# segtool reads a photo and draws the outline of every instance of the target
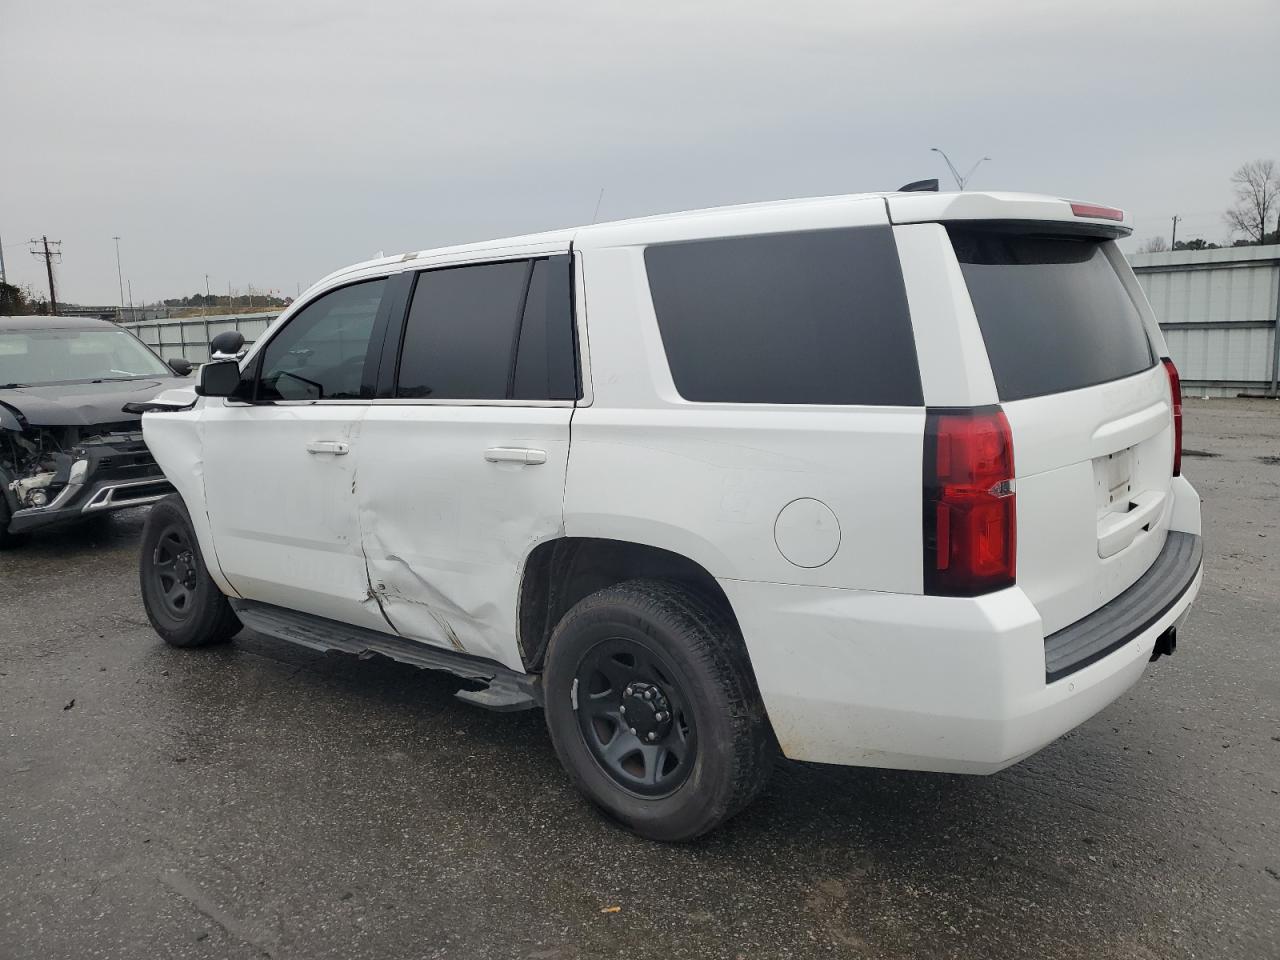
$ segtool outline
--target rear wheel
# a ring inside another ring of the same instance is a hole
[[[545,680],[547,721],[558,756],[581,791],[612,816],[645,837],[669,841],[689,840],[714,828],[750,802],[763,786],[774,757],[774,743],[741,639],[729,616],[676,583],[636,579],[602,590],[578,603],[556,627],[548,648]]]
[[[203,562],[187,510],[177,494],[156,503],[149,512],[143,530],[140,563],[140,586],[147,615],[155,630],[169,645],[180,647],[198,647],[229,640],[241,627],[226,598],[210,577]]]

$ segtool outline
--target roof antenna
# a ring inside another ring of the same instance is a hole
[[[593,214],[591,223],[595,224],[597,220],[599,211],[605,190],[603,185],[600,190]]]
[[[939,188],[939,179],[930,179],[915,181],[909,183],[899,188],[897,192],[938,192]]]

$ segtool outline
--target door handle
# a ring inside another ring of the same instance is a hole
[[[1139,532],[1158,519],[1163,509],[1166,496],[1162,491],[1149,491],[1138,494],[1130,501],[1133,508],[1125,514],[1113,513],[1107,514],[1098,525],[1097,555],[1104,559],[1120,552],[1136,540]]]
[[[544,450],[529,448],[505,447],[492,447],[485,450],[484,456],[487,461],[496,463],[505,462],[511,462],[531,465],[544,464],[547,460],[547,454]]]
[[[338,441],[311,441],[306,444],[306,451],[310,454],[323,454],[339,456],[348,454],[350,448],[348,442]]]

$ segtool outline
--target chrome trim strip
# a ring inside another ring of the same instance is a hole
[[[162,477],[110,485],[99,489],[81,509],[81,513],[88,513],[147,505],[158,501],[168,495],[172,488],[166,479]],[[159,492],[134,497],[126,496],[129,490],[144,487],[152,487],[162,484],[167,488]],[[126,494],[121,499],[116,496],[121,493]]]

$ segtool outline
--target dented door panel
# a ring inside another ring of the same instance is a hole
[[[354,491],[371,587],[388,621],[405,637],[487,658],[521,670],[517,639],[517,601],[523,561],[537,544],[563,534],[562,504],[569,443],[570,406],[460,405],[376,401],[361,426]],[[510,451],[529,451],[531,455],[515,458]]]

